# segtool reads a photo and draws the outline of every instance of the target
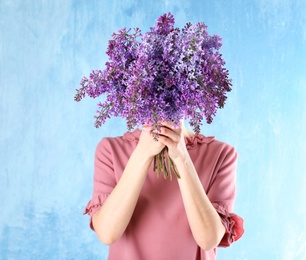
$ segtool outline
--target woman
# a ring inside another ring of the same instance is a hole
[[[217,246],[227,247],[243,235],[243,219],[232,213],[235,194],[235,177],[237,154],[234,148],[213,138],[191,133],[181,122],[181,128],[173,128],[170,123],[165,122],[161,128],[158,141],[154,141],[151,132],[152,128],[148,126],[127,133],[120,137],[112,138],[104,138],[97,147],[95,159],[94,188],[92,200],[88,204],[84,212],[91,216],[91,227],[103,243],[109,245],[109,259],[147,260],[154,259],[188,260],[195,259],[215,259]],[[177,168],[180,178],[172,181],[157,178],[152,166],[153,159],[167,145],[168,153]]]

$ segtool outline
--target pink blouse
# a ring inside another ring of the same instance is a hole
[[[178,184],[175,178],[171,181],[162,177],[158,178],[151,166],[148,175],[140,194],[134,213],[126,230],[120,239],[109,247],[109,260],[181,260],[216,259],[216,249],[205,251],[198,246],[193,237],[189,226]],[[219,141],[212,137],[206,137],[200,134],[190,138],[185,138],[187,148],[208,197],[218,213],[226,229],[226,233],[220,243],[219,247],[226,247],[241,237],[244,231],[243,226],[243,219],[232,213],[235,196],[235,177],[237,154],[234,148],[228,144]],[[119,180],[132,152],[137,145],[141,131],[138,129],[133,132],[127,132],[123,136],[111,138],[103,138],[96,148],[93,195],[84,212],[90,216],[90,226],[93,230],[91,218],[100,208]]]

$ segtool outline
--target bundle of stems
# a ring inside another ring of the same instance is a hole
[[[180,176],[177,170],[175,165],[170,157],[168,153],[168,148],[167,146],[163,148],[163,149],[159,154],[155,155],[154,160],[154,171],[157,171],[157,175],[159,178],[162,172],[164,176],[164,179],[170,178],[171,181],[173,172],[175,174],[177,178],[180,178]]]

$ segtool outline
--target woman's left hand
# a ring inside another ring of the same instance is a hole
[[[174,127],[172,123],[166,122],[162,122],[162,125],[160,129],[159,137],[158,141],[168,147],[168,153],[172,160],[174,160],[178,158],[184,158],[188,153],[186,146],[183,132],[181,126],[177,128]]]

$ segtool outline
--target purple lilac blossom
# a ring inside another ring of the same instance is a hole
[[[140,29],[128,29],[124,28],[112,34],[112,40],[109,41],[106,53],[109,58],[104,70],[93,70],[88,77],[83,77],[80,88],[76,90],[75,101],[79,101],[87,95],[92,98],[96,98],[102,95],[106,95],[105,101],[98,104],[95,126],[100,127],[111,116],[126,118],[128,130],[131,130],[137,126],[148,124],[159,130],[161,121],[169,121],[178,126],[181,119],[188,119],[195,133],[199,133],[204,117],[209,125],[216,114],[218,108],[223,108],[226,100],[226,93],[231,91],[231,81],[228,70],[224,67],[225,63],[219,50],[222,45],[222,39],[217,35],[210,36],[207,31],[207,26],[202,22],[194,24],[188,23],[181,30],[174,27],[174,16],[169,12],[158,18],[155,26],[142,36]]]

